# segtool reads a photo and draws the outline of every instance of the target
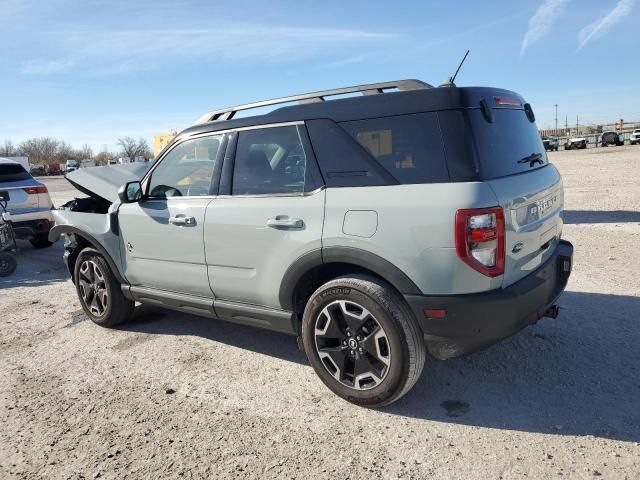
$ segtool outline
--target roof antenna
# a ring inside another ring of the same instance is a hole
[[[446,81],[439,85],[439,87],[454,87],[456,86],[454,82],[458,74],[470,51],[471,50],[467,50],[458,67],[455,73],[452,77],[449,77]]]

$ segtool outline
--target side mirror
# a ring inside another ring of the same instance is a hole
[[[124,185],[119,189],[118,194],[119,198],[122,203],[134,203],[140,201],[142,198],[142,184],[138,181],[132,181],[134,182],[129,182]]]

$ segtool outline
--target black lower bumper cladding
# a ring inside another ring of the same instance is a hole
[[[561,240],[553,255],[535,271],[507,288],[476,294],[449,296],[426,296],[404,295],[423,331],[427,344],[432,355],[442,359],[458,356],[490,345],[517,332],[528,325],[536,322],[543,316],[555,317],[559,313],[555,302],[565,288],[572,269],[573,245],[566,241]],[[428,318],[424,309],[441,309],[446,311],[445,318]]]

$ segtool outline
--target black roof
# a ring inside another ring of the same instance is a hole
[[[177,138],[203,133],[266,124],[279,123],[317,119],[330,119],[337,122],[441,110],[477,108],[482,99],[491,100],[497,96],[516,98],[524,105],[524,99],[516,93],[508,90],[488,87],[457,87],[453,86],[384,93],[331,100],[281,107],[266,114],[228,120],[218,120],[196,125],[181,132]],[[498,104],[493,108],[501,108]]]

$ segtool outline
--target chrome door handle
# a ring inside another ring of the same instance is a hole
[[[169,223],[179,226],[191,226],[196,225],[196,221],[195,217],[177,216],[175,217],[170,217],[169,219]]]
[[[267,219],[267,226],[278,229],[279,228],[304,228],[304,220],[296,218],[291,218],[287,216],[276,216],[278,217]]]

